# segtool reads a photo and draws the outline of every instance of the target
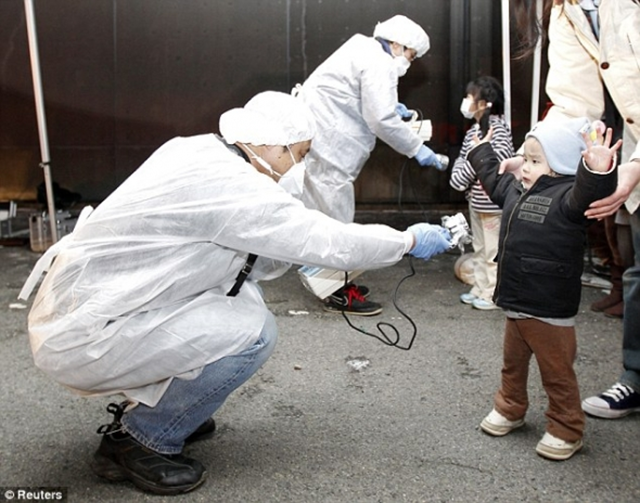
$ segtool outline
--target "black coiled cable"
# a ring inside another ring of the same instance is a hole
[[[409,343],[405,346],[400,346],[400,334],[398,330],[393,324],[384,321],[376,324],[377,328],[381,334],[372,333],[353,325],[351,321],[345,312],[344,307],[341,312],[347,323],[350,327],[359,332],[378,340],[387,346],[393,347],[407,351],[411,349],[417,334],[417,327],[412,318],[408,315],[398,306],[397,299],[400,287],[404,281],[416,274],[412,260],[414,259],[409,255],[409,263],[411,272],[400,280],[395,289],[392,297],[392,301],[395,308],[411,325],[413,329],[413,333],[410,337]],[[348,273],[345,272],[345,288],[348,284]],[[388,334],[385,329],[393,331],[393,334]]]

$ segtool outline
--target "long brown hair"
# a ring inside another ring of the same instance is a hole
[[[563,0],[543,0],[543,9],[541,21],[537,17],[535,0],[515,0],[511,2],[516,22],[517,33],[516,33],[518,44],[514,55],[514,59],[524,59],[532,55],[539,39],[541,39],[544,46],[547,41],[547,33],[551,11],[554,4],[563,4]]]
[[[544,46],[547,41],[547,32],[551,10],[554,4],[560,5],[564,5],[565,0],[547,0],[543,0],[543,11],[541,23],[536,16],[536,0],[513,0],[512,4],[516,22],[518,45],[515,52],[514,59],[524,59],[532,55],[540,37]],[[573,4],[578,3],[578,0],[566,0],[568,2]],[[632,0],[632,1],[640,6],[640,0]]]

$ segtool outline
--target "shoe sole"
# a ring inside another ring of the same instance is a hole
[[[618,303],[613,303],[615,304],[610,304],[603,306],[605,307],[599,306],[590,306],[590,310],[594,312],[602,312],[612,307]]]
[[[489,422],[485,419],[480,423],[480,428],[486,433],[490,435],[495,437],[499,437],[504,436],[510,433],[514,430],[524,426],[525,422],[524,419],[515,422],[515,424],[511,426],[499,426]]]
[[[460,298],[460,301],[464,304],[468,305],[472,305],[475,298],[474,298],[470,300],[466,300],[462,298]]]
[[[499,306],[495,305],[483,307],[480,307],[474,304],[472,304],[472,306],[473,308],[478,310],[487,311],[501,309]]]
[[[323,310],[330,313],[337,314],[341,314],[344,312],[345,314],[361,316],[372,316],[377,315],[381,313],[383,309],[379,308],[375,310],[364,312],[349,311],[348,309],[342,310],[336,307],[326,306],[328,305],[323,305]]]
[[[566,460],[570,458],[576,453],[582,449],[583,445],[582,439],[570,450],[560,450],[556,448],[540,443],[536,446],[536,450],[537,454],[547,459],[557,461],[561,461]]]
[[[640,408],[632,408],[623,410],[619,410],[603,408],[594,406],[583,400],[582,405],[582,410],[586,413],[592,416],[604,419],[618,419],[626,416],[635,412],[640,412]]]
[[[93,458],[90,466],[93,472],[98,476],[112,482],[119,482],[130,481],[136,486],[145,491],[163,495],[176,495],[192,491],[204,483],[208,472],[203,472],[202,476],[196,483],[187,485],[168,487],[160,486],[151,483],[143,479],[134,473],[124,468],[107,457],[97,454]]]

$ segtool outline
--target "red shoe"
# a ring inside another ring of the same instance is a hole
[[[376,315],[382,312],[382,307],[379,303],[368,301],[356,285],[349,285],[342,288],[327,298],[323,305],[323,309],[328,312],[337,313],[344,313],[363,316],[371,316]]]

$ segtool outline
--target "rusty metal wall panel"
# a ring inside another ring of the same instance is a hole
[[[21,147],[37,143],[37,131],[32,89],[26,26],[24,16],[24,3],[19,1],[0,1],[0,147]]]
[[[457,111],[459,88],[466,76],[451,70],[454,58],[472,59],[473,71],[492,73],[500,66],[500,47],[495,45],[495,11],[490,0],[406,0],[162,0],[35,0],[44,92],[54,179],[63,186],[82,193],[89,200],[103,199],[155,149],[172,136],[216,132],[220,113],[242,104],[256,93],[268,88],[288,92],[293,84],[302,80],[354,33],[371,34],[376,23],[400,12],[421,24],[430,35],[432,49],[422,58],[414,63],[399,85],[399,98],[411,108],[419,108],[434,124],[433,149],[451,154],[461,138],[462,119]],[[0,187],[7,178],[2,174],[17,169],[33,172],[13,179],[30,180],[41,177],[39,167],[27,165],[26,159],[40,158],[23,6],[23,0],[0,0]],[[406,159],[380,143],[363,171],[356,186],[359,204],[395,202],[401,184],[400,173]],[[415,195],[408,198],[431,204],[458,201],[448,188],[448,175],[409,161]],[[451,35],[460,22],[454,9],[459,2],[470,3],[476,24],[466,54],[453,54]]]
[[[148,0],[117,3],[116,70],[116,114],[118,121],[118,145],[158,144],[158,140],[174,136],[210,132],[217,129],[219,115],[230,107],[240,106],[256,93],[268,88],[282,88],[287,69],[285,57],[287,48],[285,2],[247,0],[223,2],[187,2],[180,0]],[[154,125],[149,129],[140,126],[146,123]]]

